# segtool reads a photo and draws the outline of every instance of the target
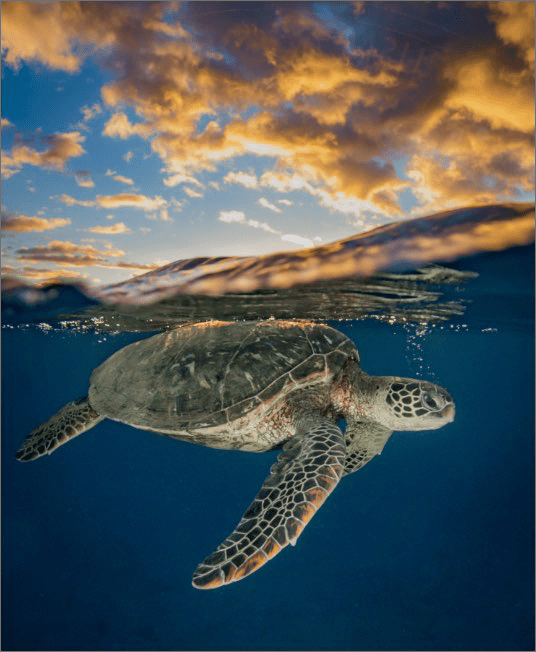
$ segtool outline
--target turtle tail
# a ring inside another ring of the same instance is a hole
[[[20,461],[30,461],[43,455],[52,453],[55,449],[94,426],[104,418],[94,411],[90,405],[87,396],[68,403],[45,423],[34,429],[24,441],[15,456]]]

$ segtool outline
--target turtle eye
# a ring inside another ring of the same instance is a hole
[[[437,399],[429,392],[424,392],[422,395],[422,401],[427,408],[431,410],[440,410],[440,405]]]

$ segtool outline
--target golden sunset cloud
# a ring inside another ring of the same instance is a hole
[[[165,208],[167,204],[166,200],[159,196],[152,198],[140,194],[130,193],[121,193],[114,195],[97,195],[95,200],[79,200],[64,193],[58,197],[59,201],[68,205],[76,205],[86,207],[93,207],[95,206],[108,209],[127,207],[133,207],[145,211],[154,211]]]
[[[535,15],[535,6],[533,2],[527,1],[493,1],[488,3],[490,11],[490,18],[496,23],[497,36],[507,44],[512,44],[518,47],[526,61],[534,73],[535,55],[534,31]]]
[[[47,262],[66,267],[98,267],[114,269],[150,270],[156,268],[158,264],[140,264],[127,261],[110,261],[109,258],[120,258],[124,256],[124,251],[110,247],[100,250],[88,244],[83,245],[70,242],[54,240],[49,242],[45,245],[40,245],[32,247],[22,247],[17,250],[17,259],[25,262],[38,263]]]
[[[114,180],[124,184],[127,185],[134,185],[134,181],[131,179],[127,177],[120,175],[116,175],[112,177]]]
[[[2,174],[6,179],[19,172],[24,164],[47,168],[63,169],[67,161],[71,158],[78,157],[85,153],[85,149],[79,144],[87,138],[78,132],[70,132],[68,133],[57,133],[43,138],[44,143],[49,146],[42,152],[26,145],[16,145],[12,148],[10,153],[2,152]]]
[[[119,222],[109,226],[94,226],[87,229],[88,232],[99,234],[104,234],[108,235],[113,234],[118,234],[129,233],[131,230],[123,222]]]
[[[244,155],[273,158],[273,169],[258,177],[247,172],[227,171],[223,182],[253,189],[266,186],[283,193],[298,189],[312,194],[322,206],[359,217],[365,209],[390,217],[401,215],[401,194],[409,190],[417,200],[422,214],[462,202],[471,204],[516,198],[521,190],[530,191],[534,185],[534,4],[527,2],[474,3],[485,14],[481,20],[487,28],[485,42],[461,28],[442,32],[436,45],[417,20],[411,33],[399,32],[381,16],[396,12],[390,3],[355,3],[349,11],[359,18],[374,14],[379,34],[391,36],[392,50],[364,44],[353,48],[345,31],[320,20],[312,9],[292,3],[278,3],[260,15],[244,10],[219,14],[205,3],[190,3],[180,10],[178,5],[158,2],[137,4],[134,12],[130,3],[4,2],[3,7],[2,42],[6,63],[16,68],[23,59],[70,72],[78,70],[87,53],[99,51],[116,76],[101,88],[102,105],[111,112],[101,134],[121,140],[143,138],[163,163],[164,185],[190,184],[183,191],[191,198],[200,198],[202,188],[195,176]],[[81,133],[56,134],[44,152],[19,143],[2,157],[5,178],[17,173],[24,164],[62,168],[68,159],[83,154]],[[134,207],[169,219],[166,200],[127,193],[79,201],[62,194],[64,203],[105,208]],[[102,107],[97,103],[82,110],[86,121],[92,119]],[[403,171],[394,164],[403,158]]]
[[[63,227],[71,224],[71,219],[55,218],[48,219],[34,216],[16,215],[7,215],[2,217],[2,231],[22,233],[23,232],[38,232],[50,230]]]
[[[59,270],[55,269],[39,268],[24,266],[20,271],[13,268],[8,272],[3,267],[3,272],[13,274],[21,273],[26,279],[30,279],[38,281],[37,286],[43,284],[69,282],[80,280],[81,281],[87,279],[87,274],[83,274],[77,271],[64,269]]]

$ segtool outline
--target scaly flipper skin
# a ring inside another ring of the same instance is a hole
[[[195,569],[192,583],[195,588],[202,589],[216,588],[228,583],[242,579],[259,568],[291,542],[293,546],[306,525],[338,483],[343,474],[346,450],[344,435],[335,424],[319,418],[318,422],[287,442],[256,497],[243,516],[233,533],[208,557]]]
[[[86,397],[68,403],[45,423],[34,429],[24,441],[16,454],[16,458],[23,462],[33,460],[43,455],[52,453],[55,449],[94,426],[103,418],[92,409]]]
[[[344,467],[344,474],[345,476],[360,469],[366,464],[375,456],[381,454],[385,444],[392,434],[392,430],[372,420],[363,419],[348,423],[345,434],[347,452]]]

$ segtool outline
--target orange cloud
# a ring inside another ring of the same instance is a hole
[[[224,183],[231,184],[238,184],[243,186],[247,188],[257,188],[258,183],[256,175],[254,174],[243,172],[236,172],[230,171],[223,179]]]
[[[138,16],[134,15],[130,6],[126,5],[106,3],[92,3],[72,1],[50,2],[7,1],[2,3],[2,50],[7,64],[15,68],[20,66],[21,61],[38,61],[52,69],[61,70],[73,73],[79,70],[84,58],[95,48],[108,48],[118,45],[121,38],[132,38],[138,24],[141,29],[143,21],[149,26],[143,29],[148,32],[155,27],[150,25],[150,20],[159,21],[166,9],[166,3],[158,2],[145,3]],[[167,8],[176,9],[176,5],[169,3]]]
[[[43,141],[48,147],[42,152],[26,145],[14,145],[10,153],[2,152],[2,176],[8,178],[19,172],[24,164],[48,168],[63,169],[67,161],[71,158],[79,157],[86,152],[80,143],[85,141],[86,137],[77,132],[58,133],[43,137]]]
[[[5,59],[6,63],[16,68],[20,65],[21,60],[45,62],[50,68],[66,70],[72,72],[78,70],[81,60],[72,52],[71,39],[74,35],[72,29],[66,28],[64,20],[66,16],[65,5],[70,5],[69,9],[76,11],[75,3],[51,3],[47,6],[40,6],[36,3],[20,2],[4,2],[2,8],[2,51],[6,50]]]
[[[131,231],[123,222],[119,222],[109,226],[99,226],[89,227],[86,231],[98,234],[119,234],[128,233]]]
[[[93,119],[97,115],[102,114],[102,106],[97,102],[90,106],[86,106],[82,107],[81,111],[83,114],[83,122],[87,122]]]
[[[38,281],[37,285],[46,285],[50,283],[72,282],[74,280],[83,280],[88,276],[77,271],[64,269],[60,270],[55,269],[39,268],[25,266],[20,270],[13,268],[8,271],[3,268],[3,272],[18,275],[22,275],[26,279],[33,279]]]
[[[496,1],[488,3],[490,14],[490,19],[494,21],[496,25],[496,30],[500,39],[507,44],[512,44],[518,47],[522,55],[534,73],[535,57],[535,32],[534,28],[535,20],[535,7],[533,2],[508,0],[510,1]]]
[[[80,245],[67,241],[59,241],[55,240],[43,245],[31,247],[22,247],[17,250],[17,259],[33,263],[48,262],[67,267],[99,267],[115,269],[151,270],[158,266],[157,264],[139,264],[126,261],[111,261],[107,258],[116,258],[124,256],[124,251],[108,247],[101,251],[90,245]]]
[[[131,179],[121,175],[116,175],[112,177],[114,178],[113,179],[124,184],[129,185],[134,185],[134,181]]]
[[[403,69],[402,64],[381,60],[381,66],[375,71],[354,66],[348,57],[328,54],[311,49],[291,55],[288,62],[278,67],[275,81],[280,95],[284,100],[293,102],[295,110],[313,116],[319,123],[332,125],[345,123],[348,112],[354,104],[360,103],[366,106],[373,106],[384,94],[382,89],[401,85],[401,79],[399,74]]]
[[[34,216],[16,215],[2,215],[2,230],[9,232],[14,232],[18,233],[27,232],[40,232],[63,227],[71,224],[71,219],[55,218],[48,219]]]
[[[456,160],[451,160],[447,166],[442,165],[439,161],[426,157],[414,156],[408,167],[408,175],[417,182],[417,186],[413,190],[420,200],[422,205],[433,208],[443,208],[454,207],[458,205],[478,205],[492,203],[495,193],[494,189],[488,186],[486,177],[478,177],[473,169]]]
[[[105,261],[106,256],[120,257],[124,255],[124,251],[110,249],[104,251],[99,251],[90,245],[78,245],[68,241],[60,241],[54,240],[44,245],[40,245],[32,247],[22,247],[18,249],[17,254],[19,259],[35,262],[45,261],[57,263],[61,265],[74,266],[92,266]]]
[[[152,132],[151,127],[141,123],[131,124],[125,113],[118,112],[113,114],[111,118],[106,123],[102,133],[103,135],[111,137],[117,137],[123,140],[135,135],[143,137],[149,137]],[[109,88],[105,87],[103,94],[107,103],[113,105],[115,101]]]
[[[446,78],[453,81],[455,86],[446,99],[444,107],[471,111],[479,118],[487,119],[493,126],[510,128],[528,132],[534,129],[534,88],[532,74],[526,69],[521,72],[498,66],[491,56],[485,58],[476,53],[472,56],[466,56],[448,67],[445,71]]]
[[[88,173],[77,172],[75,175],[75,179],[78,186],[84,188],[91,188],[95,186],[95,184]]]
[[[193,177],[188,175],[180,174],[176,174],[163,180],[164,185],[170,187],[174,187],[182,183],[189,183],[203,189],[205,188],[203,184]]]
[[[184,192],[191,198],[202,198],[203,194],[189,187],[184,187]]]
[[[91,207],[95,206],[107,209],[127,207],[133,207],[145,211],[149,211],[164,210],[167,206],[167,201],[159,196],[152,198],[143,195],[131,193],[118,193],[120,194],[104,196],[102,195],[97,195],[95,200],[79,200],[66,194],[61,194],[58,198],[61,202],[70,205],[77,205],[85,207]]]

